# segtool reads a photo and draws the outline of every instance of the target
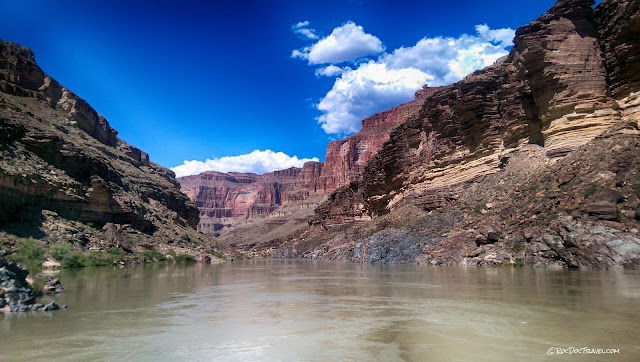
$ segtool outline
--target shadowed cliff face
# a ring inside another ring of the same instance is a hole
[[[424,262],[433,264],[496,265],[515,262],[540,266],[564,266],[590,268],[640,268],[639,208],[640,181],[633,155],[638,153],[640,110],[640,50],[639,1],[604,0],[595,10],[590,0],[560,0],[543,16],[517,30],[511,53],[491,66],[473,73],[457,83],[434,90],[423,98],[419,109],[408,113],[362,170],[359,177],[345,177],[336,171],[342,183],[316,211],[310,227],[269,244],[265,253],[278,256],[331,259],[373,262]],[[347,139],[328,148],[350,144]]]
[[[12,43],[0,42],[0,205],[0,225],[19,224],[44,210],[49,215],[72,221],[79,221],[100,227],[108,223],[122,224],[134,231],[170,238],[196,227],[198,220],[198,210],[180,191],[173,172],[149,161],[147,154],[119,139],[107,121],[83,100],[48,76],[38,67],[30,50]]]

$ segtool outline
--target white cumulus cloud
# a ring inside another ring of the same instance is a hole
[[[376,60],[360,63],[355,69],[343,68],[341,73],[337,72],[338,67],[332,65],[316,70],[316,75],[342,74],[336,79],[332,89],[315,105],[323,114],[317,119],[326,133],[344,135],[359,131],[361,120],[383,110],[411,100],[416,90],[426,83],[432,86],[444,85],[454,83],[470,73],[493,63],[499,58],[507,54],[515,32],[511,28],[499,29],[492,29],[485,25],[477,25],[475,35],[462,34],[458,37],[441,37],[423,38],[412,47],[400,47],[392,52],[379,55]],[[327,38],[324,38],[310,47],[298,50],[298,57],[309,59],[309,64],[340,63],[328,56],[321,61],[315,57],[312,63],[311,56],[314,47]]]
[[[479,35],[484,39],[494,43],[498,43],[502,47],[507,47],[511,46],[515,34],[514,30],[508,28],[494,29],[496,30],[490,29],[485,23],[480,25],[476,25],[475,29]]]
[[[300,159],[296,156],[290,156],[282,152],[275,152],[268,149],[264,151],[256,150],[248,154],[233,156],[228,156],[200,161],[196,160],[186,161],[181,165],[171,168],[177,177],[181,177],[191,175],[195,175],[205,171],[212,170],[223,172],[241,172],[261,174],[293,167],[302,167],[305,162],[310,161],[318,161],[318,158],[304,158]]]
[[[315,29],[313,29],[309,28],[310,22],[308,21],[302,21],[304,22],[299,22],[293,25],[291,28],[294,33],[300,35],[304,38],[315,40],[315,39],[319,39],[319,37],[316,33]]]
[[[415,68],[388,69],[386,64],[372,61],[362,64],[355,70],[349,69],[345,70],[341,77],[336,79],[333,87],[317,105],[318,109],[324,113],[317,119],[327,134],[347,134],[357,132],[361,125],[361,120],[371,115],[399,104],[411,98],[415,92],[419,88],[429,80],[430,76]]]
[[[343,68],[338,67],[332,64],[329,66],[317,69],[315,73],[317,77],[318,76],[335,76],[341,74],[346,70],[350,69],[352,69],[347,67]]]
[[[374,54],[378,54],[384,51],[384,47],[381,41],[376,36],[365,33],[363,27],[352,22],[348,22],[343,25],[334,29],[331,34],[321,39],[311,46],[292,51],[292,57],[304,59],[308,60],[309,64],[325,64],[329,63],[334,64],[345,62],[353,61],[366,56]]]

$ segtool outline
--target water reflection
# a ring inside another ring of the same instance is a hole
[[[377,266],[336,263],[271,260],[253,260],[221,265],[176,266],[169,265],[119,269],[100,269],[65,272],[60,276],[69,292],[57,297],[57,304],[70,304],[68,311],[0,316],[0,349],[10,352],[0,359],[110,359],[269,360],[350,359],[360,360],[489,359],[544,359],[549,347],[589,346],[595,348],[620,348],[622,354],[613,357],[628,359],[640,355],[638,331],[640,326],[640,273],[618,271],[574,271],[500,268],[490,269],[401,266]]]

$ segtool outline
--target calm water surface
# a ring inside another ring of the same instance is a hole
[[[616,271],[560,271],[503,268],[489,269],[406,266],[372,266],[325,262],[259,260],[218,265],[175,266],[169,265],[63,272],[60,276],[67,293],[55,297],[56,303],[70,305],[65,311],[0,315],[0,360],[66,359],[135,360],[487,360],[493,359],[526,360],[558,359],[563,360],[640,360],[640,273]],[[547,356],[547,350],[554,347],[618,348],[621,354]]]

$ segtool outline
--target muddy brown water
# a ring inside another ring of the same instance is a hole
[[[272,260],[254,260],[216,265],[158,265],[117,269],[103,268],[61,272],[60,277],[67,292],[54,298],[57,304],[69,304],[69,310],[0,315],[0,360],[237,360],[241,361],[356,360],[584,360],[638,360],[640,356],[640,273],[620,271],[589,271],[498,268],[476,268],[362,265],[327,262]],[[586,354],[582,347],[619,350],[619,354]],[[555,348],[563,348],[565,354],[558,356]]]

